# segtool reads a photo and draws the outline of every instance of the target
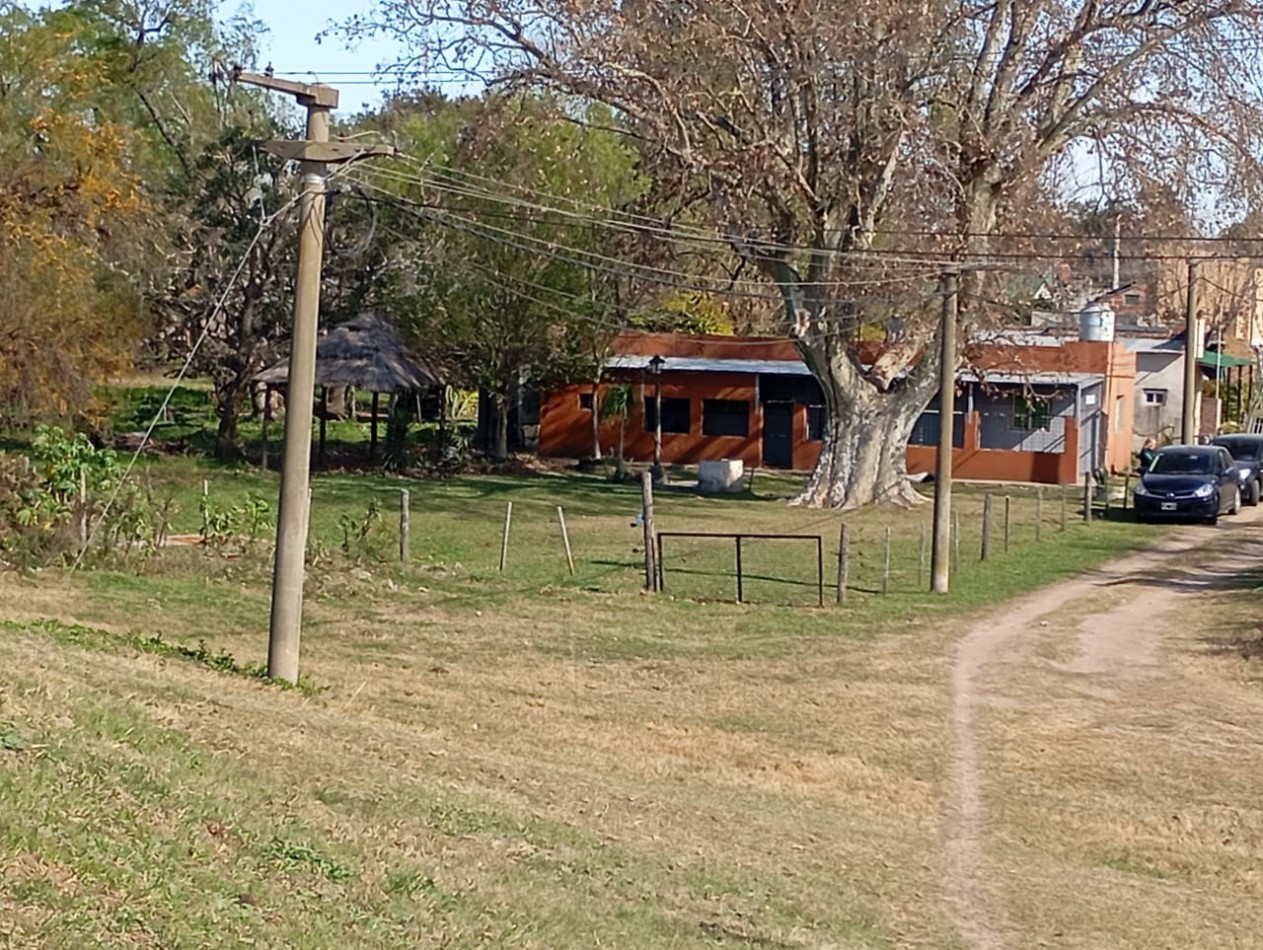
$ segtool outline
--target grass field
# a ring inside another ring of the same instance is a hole
[[[746,553],[748,605],[734,604],[731,543],[690,539],[668,549],[666,595],[642,592],[638,489],[571,473],[415,481],[367,475],[319,475],[315,481],[301,690],[282,689],[255,676],[266,655],[269,567],[266,547],[172,548],[134,569],[0,575],[0,804],[0,935],[13,947],[477,947],[958,947],[943,897],[939,813],[944,779],[946,653],[961,623],[979,609],[1142,544],[1154,531],[1120,520],[1061,524],[1059,492],[1047,496],[1037,545],[1034,493],[1013,489],[1010,551],[1004,551],[1000,500],[991,561],[978,561],[982,493],[962,488],[960,562],[948,598],[924,593],[919,541],[930,510],[850,512],[853,568],[847,606],[815,607],[815,555],[752,542]],[[660,530],[821,533],[827,584],[834,580],[840,515],[786,507],[792,481],[757,478],[753,494],[719,500],[667,488],[656,500]],[[178,458],[155,461],[145,477],[177,504],[175,531],[196,533],[203,478],[216,507],[276,494],[275,475]],[[396,559],[398,490],[411,490],[412,560]],[[569,577],[558,531],[556,508],[563,505],[577,563]],[[514,503],[507,571],[497,570],[507,502]],[[886,527],[892,534],[890,594],[882,594]]]

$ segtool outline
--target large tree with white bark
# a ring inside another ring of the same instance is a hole
[[[641,149],[646,168],[662,181],[701,183],[714,234],[727,242],[780,291],[786,327],[823,388],[830,416],[820,461],[799,501],[833,506],[912,501],[903,456],[912,425],[937,390],[937,301],[923,282],[942,266],[962,267],[962,319],[967,327],[984,318],[988,295],[978,262],[995,262],[1006,235],[1022,231],[1024,202],[1043,192],[1057,165],[1082,164],[1086,155],[1125,189],[1132,167],[1188,196],[1214,194],[1240,212],[1260,152],[1259,45],[1263,0],[921,0],[839,3],[828,0],[380,0],[376,12],[348,27],[397,35],[412,67],[454,69],[609,104]],[[873,332],[898,316],[898,332]]]

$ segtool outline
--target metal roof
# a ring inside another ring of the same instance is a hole
[[[735,359],[680,357],[668,357],[663,360],[662,372],[688,371],[693,372],[715,372],[807,376],[811,375],[809,368],[802,361]],[[649,371],[650,357],[636,356],[614,356],[606,364],[609,369],[638,370]]]
[[[811,370],[800,361],[756,360],[734,359],[670,357],[663,360],[662,372],[720,372],[771,375],[810,376]],[[1102,374],[1042,372],[1008,372],[986,371],[981,375],[971,372],[962,372],[957,378],[963,382],[982,382],[1000,385],[1072,385],[1080,388],[1098,383],[1103,379]],[[635,356],[614,356],[606,363],[609,369],[649,371],[649,357]]]
[[[1081,388],[1099,383],[1104,379],[1103,374],[1081,373],[1032,372],[1024,373],[983,371],[983,373],[966,372],[958,375],[958,380],[962,382],[976,382],[985,384],[1047,386],[1063,386],[1070,385]]]

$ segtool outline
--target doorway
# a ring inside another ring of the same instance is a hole
[[[769,402],[763,404],[762,464],[768,467],[790,469],[793,465],[793,426],[794,404],[790,402]]]

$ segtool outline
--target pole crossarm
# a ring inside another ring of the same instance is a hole
[[[313,108],[337,109],[339,102],[339,93],[336,88],[320,83],[312,84],[278,78],[264,73],[247,72],[238,66],[234,66],[231,72],[232,81],[293,95],[301,106]]]
[[[395,147],[388,145],[361,145],[349,142],[317,142],[302,140],[269,140],[258,143],[266,152],[287,161],[312,162],[323,164],[342,164],[359,159],[375,157],[395,157],[400,154]]]

